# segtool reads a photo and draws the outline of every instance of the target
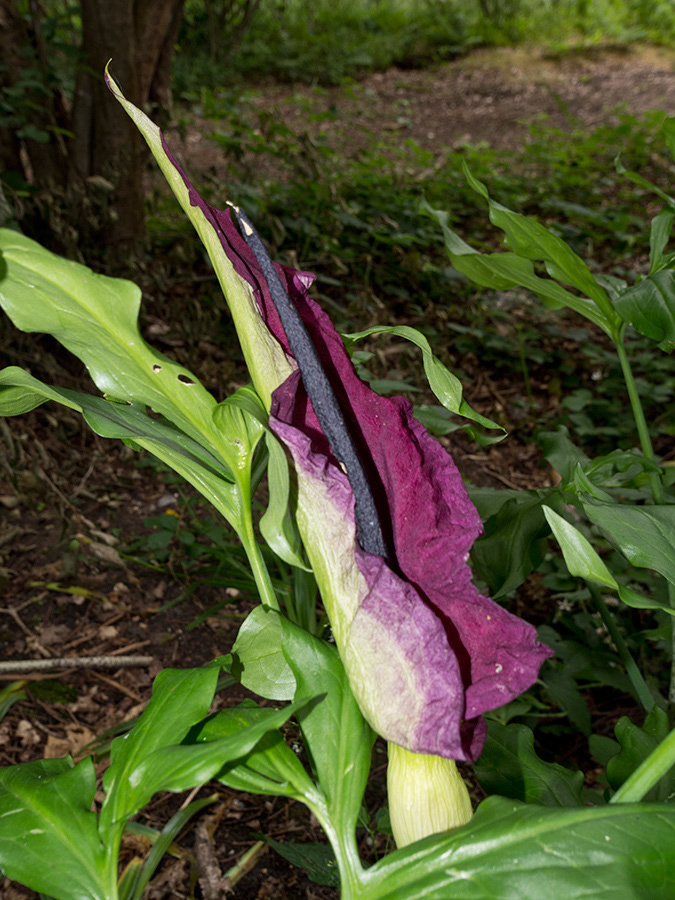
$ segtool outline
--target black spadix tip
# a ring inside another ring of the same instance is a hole
[[[395,557],[388,549],[381,525],[379,514],[359,450],[348,428],[338,400],[313,342],[298,311],[285,289],[270,257],[248,216],[235,204],[229,203],[244,238],[260,267],[292,353],[298,365],[303,383],[333,455],[343,466],[354,495],[357,538],[363,550],[370,554],[383,556],[391,566]]]

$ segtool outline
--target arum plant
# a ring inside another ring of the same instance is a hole
[[[591,460],[559,435],[544,441],[558,459],[557,470],[562,476],[566,498],[635,566],[653,569],[664,578],[668,602],[645,598],[627,588],[620,588],[609,574],[597,577],[598,567],[586,558],[581,571],[569,570],[596,584],[618,589],[621,601],[630,607],[658,609],[675,616],[675,568],[672,563],[675,546],[675,506],[669,472],[654,452],[651,435],[626,348],[626,335],[629,327],[658,343],[658,348],[669,353],[675,345],[675,279],[673,255],[664,253],[671,234],[675,209],[673,198],[635,173],[627,173],[635,182],[654,191],[667,205],[653,220],[650,233],[650,264],[648,273],[631,285],[616,277],[594,276],[588,266],[559,238],[539,222],[513,212],[490,197],[485,186],[464,166],[468,184],[487,202],[491,221],[504,232],[504,240],[511,252],[482,254],[474,250],[450,228],[448,214],[423,204],[423,210],[437,220],[442,229],[449,258],[456,269],[481,286],[500,290],[523,287],[534,293],[548,309],[570,309],[600,328],[614,345],[624,378],[626,393],[634,419],[640,453],[629,454],[631,464],[638,467],[643,478],[633,504],[618,502],[620,494],[606,490],[598,477],[601,470],[609,486],[608,471],[628,461],[617,452],[611,460]],[[637,692],[648,711],[654,702],[633,661],[627,661],[624,643],[616,637],[620,651]],[[552,525],[563,550],[577,556],[581,536],[570,538],[570,526]],[[675,119],[666,119],[663,132],[671,153],[675,156]],[[667,701],[675,711],[675,667],[673,663]],[[615,478],[612,487],[633,488],[630,477]],[[601,596],[595,595],[605,622],[610,620]],[[548,277],[535,274],[534,262],[543,263]],[[675,648],[675,627],[671,627],[671,648]],[[625,171],[618,160],[619,171]]]
[[[60,870],[51,880],[34,880],[26,859],[48,852],[37,833],[53,835],[60,849],[69,844],[64,819],[44,814],[22,842],[0,842],[0,866],[11,876],[60,898],[117,896],[115,861],[124,824],[157,789],[178,790],[214,777],[232,788],[288,797],[306,804],[323,827],[332,847],[343,898],[475,897],[477,884],[485,897],[580,896],[587,891],[583,871],[611,895],[634,883],[634,896],[675,887],[664,849],[675,840],[675,816],[666,804],[595,806],[516,802],[493,795],[475,813],[454,761],[477,761],[486,740],[485,714],[514,699],[534,683],[551,650],[537,639],[536,630],[474,587],[467,559],[482,524],[450,456],[422,427],[405,398],[381,398],[356,375],[347,347],[308,290],[313,276],[273,264],[248,217],[239,207],[217,211],[200,197],[169,151],[159,129],[127,100],[108,75],[110,89],[138,126],[174,192],[203,240],[227,299],[253,383],[218,405],[193,376],[147,346],[137,330],[138,290],[57,259],[20,234],[0,232],[3,272],[0,303],[18,328],[49,331],[83,359],[104,398],[51,388],[13,366],[0,372],[0,412],[17,415],[49,399],[79,410],[98,434],[117,437],[166,461],[216,505],[241,537],[256,577],[261,603],[242,625],[231,657],[217,661],[268,702],[292,702],[278,710],[249,705],[208,716],[206,703],[190,717],[170,706],[151,707],[160,741],[143,760],[124,756],[154,735],[141,717],[124,744],[114,744],[103,807],[87,817],[91,845],[86,889],[74,889]],[[281,612],[252,524],[249,502],[268,460],[270,500],[259,530],[274,552],[292,566],[313,572],[330,624],[330,641],[314,634]],[[359,855],[356,836],[374,741],[379,734],[389,744],[388,800],[398,849],[366,869]],[[0,771],[0,810],[32,822],[42,800],[37,776],[20,766]],[[407,335],[421,346],[431,387],[448,410],[488,428],[494,426],[465,404],[458,380],[434,358],[423,337],[409,328]],[[310,767],[303,766],[278,727],[294,713],[306,747]],[[76,798],[81,811],[92,806],[91,782]],[[71,846],[69,860],[77,868],[86,862]],[[560,779],[556,769],[543,764],[547,779]],[[30,782],[30,791],[16,792],[16,780]],[[184,678],[205,678],[206,668]]]

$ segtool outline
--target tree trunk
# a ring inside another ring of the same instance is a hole
[[[22,28],[22,21],[18,15],[14,3],[9,0],[0,0],[0,59],[4,63],[0,69],[0,92],[11,90],[15,86],[21,63],[19,51],[24,39]],[[19,152],[20,142],[16,134],[16,130],[8,126],[0,126],[0,171],[11,172],[21,172],[21,165]]]
[[[86,53],[85,68],[79,72],[76,100],[86,107],[74,110],[74,120],[78,123],[74,156],[81,177],[102,176],[115,187],[111,198],[113,209],[103,237],[112,255],[137,250],[144,233],[143,220],[142,160],[140,135],[126,113],[110,94],[103,80],[103,69],[111,58],[111,69],[132,102],[140,106],[139,80],[136,65],[133,0],[81,0],[83,46]]]
[[[48,51],[42,39],[39,0],[28,0],[29,16],[23,17],[17,13],[16,0],[0,0],[0,57],[6,64],[0,71],[0,92],[19,88],[29,69],[41,71],[47,91],[41,90],[38,103],[27,95],[24,110],[31,110],[28,135],[0,129],[0,171],[19,171],[37,188],[61,190],[66,208],[91,211],[100,232],[98,240],[115,259],[139,249],[144,235],[144,203],[142,173],[148,150],[132,122],[104,85],[103,68],[111,60],[111,71],[129,99],[142,110],[152,104],[154,115],[171,106],[170,64],[180,25],[185,0],[81,0],[82,52],[72,105],[67,102],[60,88],[50,86]],[[32,58],[26,65],[25,50],[32,47]],[[47,202],[50,218],[55,212]]]

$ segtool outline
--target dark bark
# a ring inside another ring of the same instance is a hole
[[[185,0],[81,0],[82,34],[81,57],[72,105],[68,103],[59,85],[50,83],[53,78],[41,29],[42,12],[38,0],[29,0],[29,15],[25,18],[18,14],[15,0],[0,0],[0,90],[15,89],[27,70],[25,49],[30,48],[30,66],[43,74],[39,97],[26,97],[25,109],[30,111],[30,123],[50,138],[42,143],[0,127],[0,171],[22,171],[30,182],[42,189],[59,191],[68,198],[64,206],[91,211],[104,246],[116,257],[139,248],[144,232],[142,169],[148,152],[134,125],[104,85],[103,69],[111,58],[111,71],[129,99],[142,109],[152,105],[154,116],[171,105],[170,66]],[[64,131],[73,133],[72,139],[63,135]]]
[[[0,91],[5,91],[11,89],[15,86],[21,63],[19,51],[25,37],[22,30],[23,23],[18,15],[13,0],[0,0]],[[15,129],[8,125],[0,127],[0,170],[11,172],[21,172],[21,167],[19,152],[20,145]]]
[[[77,160],[81,176],[101,175],[116,187],[112,198],[114,213],[107,225],[104,237],[113,255],[126,250],[135,250],[143,235],[143,208],[141,139],[136,128],[123,110],[110,94],[103,81],[103,71],[108,60],[112,59],[111,69],[131,101],[138,106],[140,100],[139,83],[136,62],[133,0],[81,0],[83,44],[86,52],[87,71],[82,72],[77,94],[78,100],[88,102],[88,116],[78,110],[76,118],[81,129],[75,139]],[[80,140],[85,146],[77,146]]]

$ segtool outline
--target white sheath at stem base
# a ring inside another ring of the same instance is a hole
[[[396,844],[400,848],[430,835],[456,828],[467,823],[472,818],[472,808],[469,794],[453,760],[431,755],[413,753],[393,743],[388,743],[389,758],[387,778],[390,819]]]

